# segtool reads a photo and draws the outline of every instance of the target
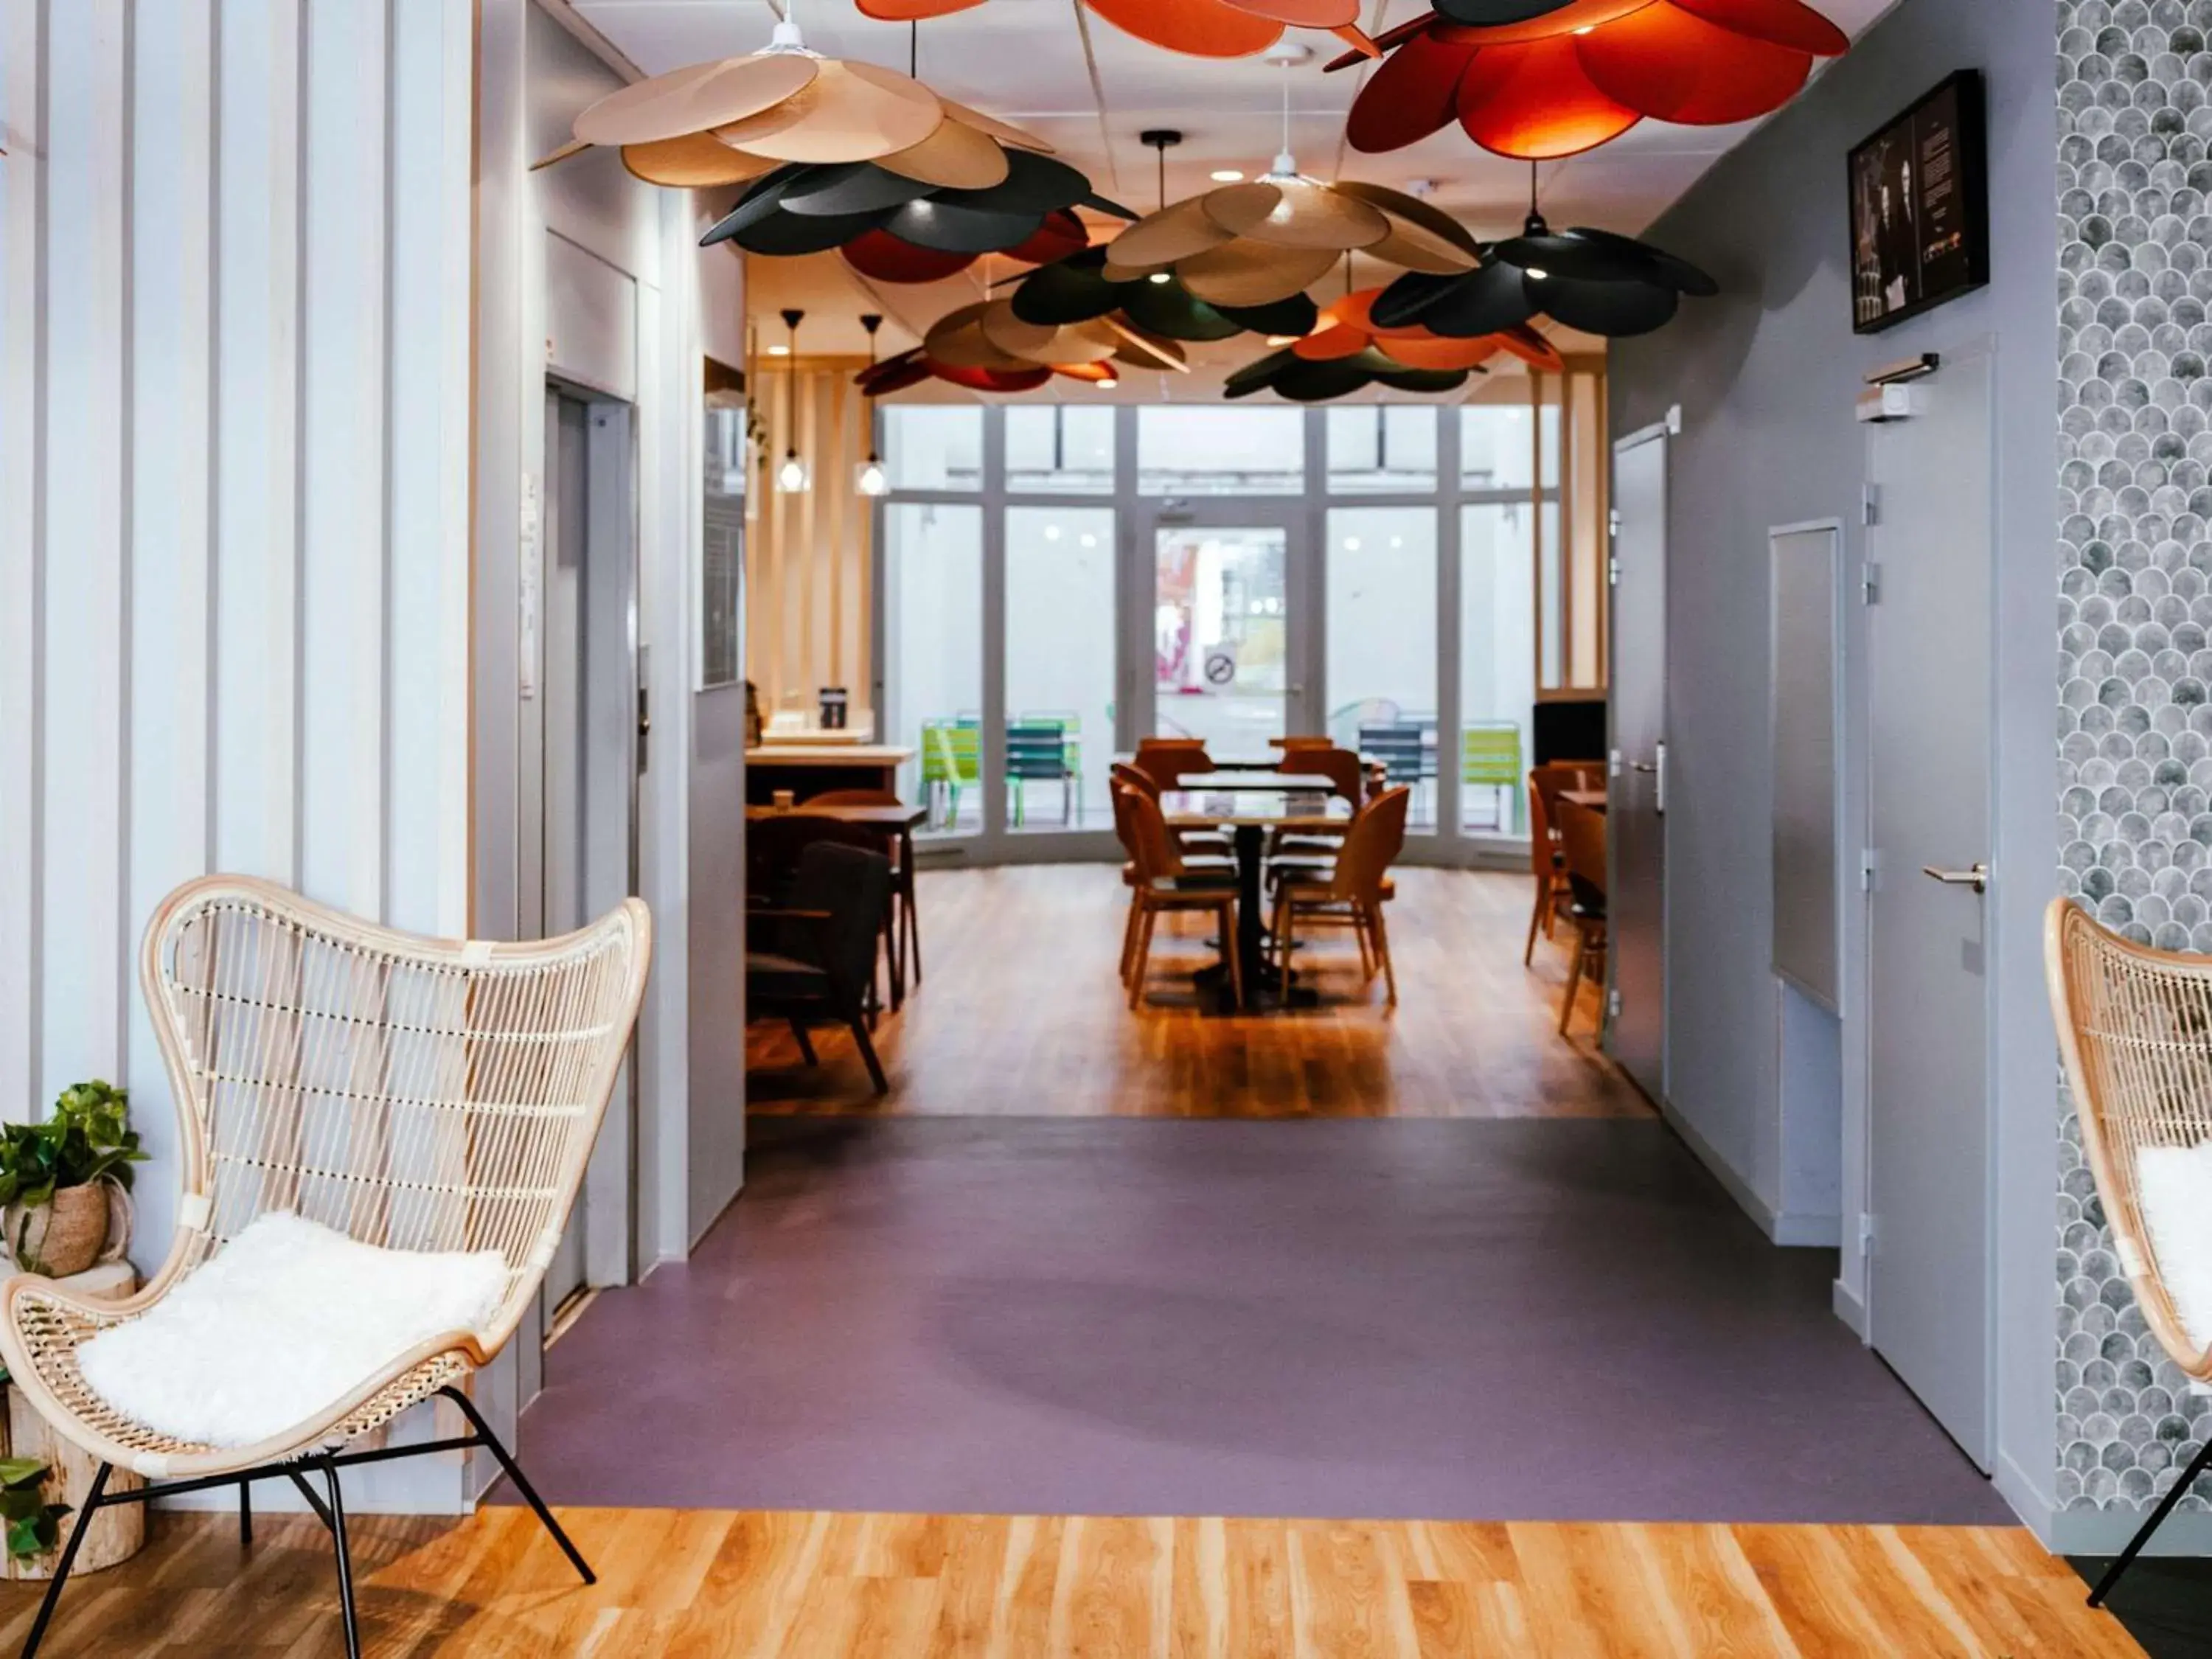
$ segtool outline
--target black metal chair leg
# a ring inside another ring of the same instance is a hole
[[[811,1068],[819,1065],[818,1059],[804,1024],[797,1016],[792,1016],[788,1023],[805,1065]]]
[[[2101,1607],[2122,1576],[2130,1566],[2154,1532],[2212,1461],[2212,1440],[2209,1440],[2179,1480],[2178,1480],[2091,1592],[2087,1601],[2091,1608]]]
[[[490,1428],[467,1395],[458,1389],[449,1387],[441,1391],[458,1406],[469,1420],[473,1429],[586,1584],[597,1583],[594,1572],[550,1512],[510,1453]]]
[[[848,1024],[856,1045],[872,1081],[875,1092],[879,1096],[889,1094],[888,1081],[866,1024],[857,1011],[848,1013]]]
[[[88,1524],[100,1506],[111,1470],[104,1462],[97,1470],[83,1505],[80,1507],[67,1541],[47,1587],[36,1619],[21,1652],[21,1659],[34,1659],[50,1624]]]
[[[328,1530],[333,1528],[332,1512],[296,1468],[289,1471],[289,1478],[310,1508]]]
[[[252,1481],[248,1480],[239,1482],[239,1524],[241,1547],[250,1547],[253,1539],[252,1498]]]
[[[349,1659],[361,1659],[361,1648],[348,1537],[337,1466],[326,1461],[322,1464],[328,1496],[330,1528],[333,1540],[346,1650]]]

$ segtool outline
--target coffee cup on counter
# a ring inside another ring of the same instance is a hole
[[[795,792],[790,789],[778,789],[774,792],[772,799],[775,809],[779,811],[793,811],[796,805]]]

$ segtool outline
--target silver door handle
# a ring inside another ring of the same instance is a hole
[[[1978,862],[1966,870],[1945,870],[1932,866],[1923,866],[1923,874],[1942,884],[1969,886],[1978,894],[1986,893],[1990,872],[1987,863]]]
[[[1659,768],[1654,763],[1632,763],[1632,769],[1639,774],[1656,775]]]

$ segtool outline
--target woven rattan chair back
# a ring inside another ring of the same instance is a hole
[[[2065,1068],[2079,1112],[2082,1142],[2119,1259],[2149,1328],[2176,1364],[2194,1380],[2212,1380],[2212,1349],[2202,1350],[2188,1335],[2166,1287],[2138,1201],[2137,1159],[2147,1146],[2191,1147],[2212,1139],[2212,957],[2176,954],[2137,945],[2099,925],[2081,907],[2061,898],[2046,913],[2046,975]]]
[[[149,1297],[197,1266],[263,1212],[289,1210],[378,1246],[415,1250],[497,1250],[507,1264],[507,1294],[477,1343],[487,1358],[514,1331],[559,1243],[608,1103],[642,996],[650,952],[650,916],[635,898],[579,933],[544,942],[497,944],[424,939],[368,924],[260,881],[218,876],[191,883],[170,896],[151,921],[142,954],[142,986],[176,1096],[184,1168],[177,1241]]]

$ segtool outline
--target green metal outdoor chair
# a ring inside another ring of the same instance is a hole
[[[1487,721],[1469,723],[1462,732],[1462,784],[1468,787],[1492,787],[1506,792],[1496,820],[1502,830],[1506,824],[1510,801],[1513,832],[1520,831],[1520,790],[1522,778],[1522,736],[1519,726],[1513,722]]]
[[[957,826],[961,789],[981,782],[981,726],[973,720],[938,719],[921,721],[922,786],[925,799],[934,799],[936,787],[942,785],[947,799],[943,827],[949,829]]]

